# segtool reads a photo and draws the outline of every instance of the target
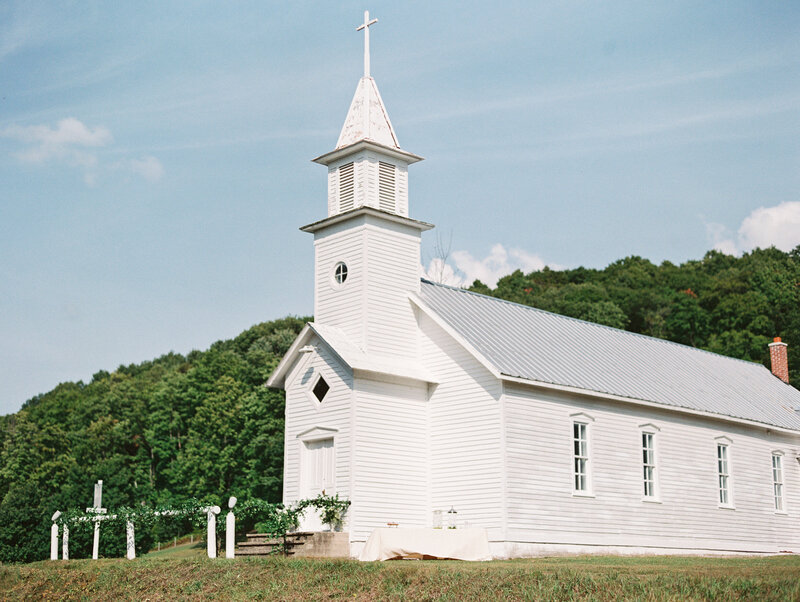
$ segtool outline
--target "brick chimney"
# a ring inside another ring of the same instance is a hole
[[[774,342],[769,344],[770,351],[771,369],[773,374],[785,382],[789,383],[788,366],[788,361],[787,344],[782,342],[780,337],[775,337]]]

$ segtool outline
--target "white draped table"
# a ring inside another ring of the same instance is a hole
[[[455,559],[473,561],[491,561],[487,531],[482,528],[452,529],[427,529],[377,528],[372,532],[363,549],[359,558],[362,561],[376,561],[407,557],[418,558],[428,558]]]

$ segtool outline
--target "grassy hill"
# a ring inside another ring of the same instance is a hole
[[[287,559],[283,558],[221,560],[172,560],[160,559],[40,562],[28,565],[0,566],[0,593],[4,599],[117,600],[329,600],[333,599],[366,600],[602,600],[634,599],[659,600],[795,600],[800,598],[800,559],[796,555],[766,558],[604,557],[551,558],[477,563],[450,561],[393,561],[382,563],[362,563],[352,560]]]

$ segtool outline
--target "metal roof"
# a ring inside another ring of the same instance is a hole
[[[800,391],[780,380],[762,365],[728,357],[667,341],[555,314],[527,306],[422,280],[420,299],[503,375],[550,384],[565,386],[676,407],[737,418],[800,431]]]

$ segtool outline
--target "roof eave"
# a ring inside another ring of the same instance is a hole
[[[414,228],[421,231],[426,231],[432,229],[435,225],[395,214],[367,206],[363,206],[341,213],[337,214],[307,225],[300,228],[301,231],[306,232],[313,233],[330,226],[361,215],[368,215],[380,218]]]
[[[312,337],[316,336],[320,341],[339,361],[356,375],[375,380],[387,380],[391,382],[411,382],[436,386],[439,383],[427,373],[410,371],[392,370],[373,365],[367,365],[357,358],[349,357],[343,353],[316,328],[313,323],[307,323],[301,331],[267,381],[265,386],[272,388],[285,388],[286,377],[297,358]]]
[[[499,378],[504,381],[538,388],[542,388],[625,403],[655,408],[671,412],[675,412],[745,425],[796,436],[800,436],[800,430],[792,429],[767,423],[710,412],[660,403],[652,401],[628,397],[587,389],[512,376],[500,373]]]
[[[285,378],[287,373],[294,361],[294,357],[307,342],[311,335],[312,331],[310,323],[306,324],[296,338],[266,382],[265,386],[271,388],[283,388],[285,384]]]
[[[420,156],[398,148],[394,148],[368,139],[363,139],[343,147],[335,149],[316,158],[312,159],[313,162],[324,165],[328,165],[340,159],[356,153],[362,150],[372,150],[382,153],[411,165],[425,159]]]

